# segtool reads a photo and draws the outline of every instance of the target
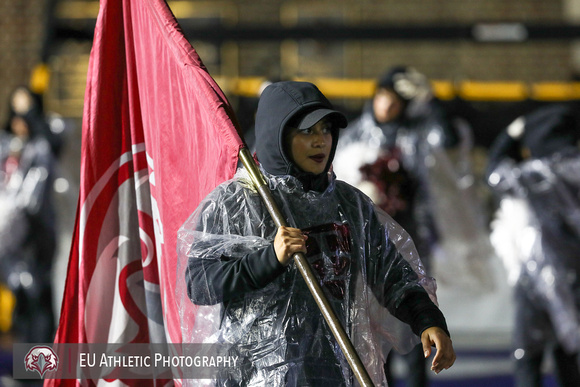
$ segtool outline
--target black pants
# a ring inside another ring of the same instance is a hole
[[[395,383],[392,373],[393,361],[393,356],[400,356],[406,364],[408,369],[408,373],[406,379],[406,387],[426,387],[428,382],[427,379],[427,361],[424,356],[422,344],[417,344],[408,354],[400,355],[392,351],[388,354],[385,366],[385,371],[387,382],[390,387],[394,387]]]
[[[555,376],[560,386],[565,387],[580,387],[580,375],[578,353],[568,354],[557,341],[552,319],[542,305],[530,295],[525,286],[516,286],[515,291],[515,308],[516,312],[515,321],[514,339],[516,348],[523,349],[523,356],[515,360],[514,374],[516,387],[542,387],[542,376],[541,367],[546,353],[552,353],[555,369]]]
[[[544,356],[544,352],[537,353],[528,353],[521,358],[516,360],[515,367],[515,387],[542,387],[542,374],[541,369]],[[560,386],[565,387],[576,387],[580,386],[580,374],[578,370],[578,358],[577,354],[568,354],[559,346],[555,346],[552,351],[554,359],[555,373],[556,379]]]

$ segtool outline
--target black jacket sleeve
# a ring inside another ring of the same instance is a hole
[[[436,305],[431,300],[425,291],[414,291],[407,294],[395,312],[395,316],[402,321],[410,325],[411,329],[416,335],[420,336],[425,329],[432,327],[438,327],[444,330],[448,336],[450,336],[444,315]]]
[[[199,233],[190,246],[184,274],[189,298],[196,305],[213,305],[239,297],[250,291],[263,288],[285,271],[285,267],[279,263],[272,244],[265,241],[254,248],[251,240],[245,240],[246,236],[253,240],[254,235],[267,240],[274,225],[259,225],[254,231],[247,229],[247,211],[254,205],[259,205],[260,198],[249,191],[240,188],[240,184],[236,182],[220,187],[212,192],[200,205],[196,211],[197,216],[189,227]],[[225,251],[223,246],[229,246]]]
[[[279,263],[272,245],[239,258],[222,256],[215,258],[189,259],[186,273],[186,279],[189,298],[197,305],[212,305],[222,302],[226,302],[253,290],[259,289],[265,286],[285,271],[285,267]]]
[[[371,253],[367,269],[368,281],[371,288],[378,301],[389,310],[391,314],[400,320],[410,325],[413,332],[419,336],[427,328],[436,326],[442,329],[449,335],[449,333],[445,319],[441,311],[433,302],[426,291],[418,281],[418,275],[404,258],[390,239],[384,237],[384,227],[375,219],[371,233]]]

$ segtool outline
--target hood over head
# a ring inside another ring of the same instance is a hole
[[[572,105],[564,104],[547,105],[525,116],[525,124],[522,139],[522,145],[530,150],[531,156],[535,158],[539,158],[546,157],[570,147],[577,147],[579,136],[578,118],[577,118]]]
[[[285,152],[285,129],[289,126],[302,129],[311,127],[325,117],[329,118],[333,124],[333,143],[328,163],[325,170],[327,173],[332,162],[338,140],[338,129],[346,127],[347,119],[343,114],[334,109],[332,105],[314,84],[306,82],[285,81],[274,83],[265,88],[260,97],[255,119],[256,151],[257,157],[263,168],[272,175],[292,175],[299,178],[304,183],[308,180],[314,178],[313,174],[301,171],[293,162],[290,155]]]
[[[383,74],[380,77],[377,81],[376,84],[377,89],[382,88],[388,89],[394,91],[398,95],[401,100],[405,101],[409,101],[410,98],[406,98],[404,95],[400,94],[395,86],[397,80],[404,78],[408,70],[407,66],[401,66],[395,66],[389,69]]]
[[[417,98],[424,98],[432,93],[430,82],[426,76],[418,71],[414,68],[409,66],[394,66],[386,72],[377,80],[376,87],[378,89],[382,88],[392,90],[403,102],[408,103]]]

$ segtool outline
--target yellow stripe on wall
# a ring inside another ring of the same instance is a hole
[[[497,81],[474,81],[470,80],[454,83],[443,80],[431,80],[434,93],[439,99],[448,100],[458,97],[466,100],[477,101],[495,101],[502,102],[521,101],[527,99],[532,99],[542,101],[560,101],[580,99],[580,82],[542,82],[531,84],[527,84],[523,82]],[[328,98],[334,99],[338,98],[367,99],[372,97],[375,87],[375,79],[308,78],[298,78],[294,80],[314,82]],[[259,77],[235,78],[215,77],[218,83],[227,94],[249,97],[257,97],[261,87],[267,79]]]

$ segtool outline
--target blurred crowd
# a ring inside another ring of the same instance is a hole
[[[517,387],[542,386],[542,366],[547,353],[552,355],[556,380],[562,386],[580,386],[579,362],[580,320],[580,259],[580,164],[578,106],[576,102],[548,104],[519,117],[494,139],[488,151],[485,173],[478,177],[472,163],[473,131],[468,122],[452,113],[433,94],[427,77],[411,67],[397,65],[377,80],[375,93],[362,112],[342,133],[334,165],[338,177],[363,190],[410,233],[429,273],[433,259],[444,263],[438,274],[448,272],[470,280],[483,291],[493,285],[485,262],[497,256],[504,264],[514,291],[514,312],[513,343],[514,379]],[[418,347],[403,358],[407,365],[406,386],[427,386],[425,360]],[[391,352],[386,365],[389,380],[390,358],[397,354]],[[480,195],[482,184],[490,195]],[[462,262],[466,271],[458,271],[458,262]]]

